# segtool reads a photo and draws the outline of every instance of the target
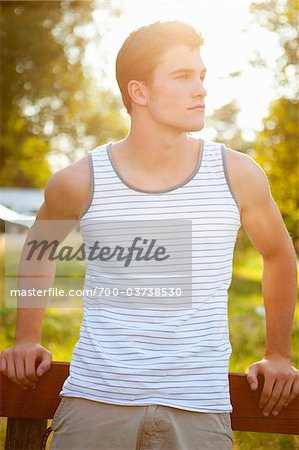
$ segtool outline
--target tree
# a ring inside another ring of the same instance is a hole
[[[297,193],[298,179],[297,175],[299,166],[298,161],[299,124],[298,93],[299,66],[296,57],[296,53],[299,42],[298,23],[299,3],[294,0],[287,0],[282,2],[278,0],[251,4],[251,10],[259,24],[277,34],[282,51],[274,72],[274,77],[277,88],[278,97],[270,104],[268,116],[263,119],[264,129],[257,134],[254,149],[256,153],[255,158],[263,167],[269,179],[273,196],[279,207],[285,221],[286,225],[296,247],[299,248],[298,209],[298,197]]]
[[[256,22],[270,31],[276,33],[281,49],[281,54],[276,63],[274,74],[276,81],[278,98],[279,96],[294,99],[298,99],[298,85],[299,75],[298,54],[299,40],[298,25],[299,4],[297,0],[271,0],[258,3],[251,3],[250,10],[254,17]]]
[[[5,186],[42,187],[50,174],[49,156],[61,151],[64,145],[66,158],[70,161],[83,154],[83,150],[104,140],[108,137],[118,137],[122,135],[126,126],[124,119],[118,113],[120,109],[120,101],[104,89],[96,85],[95,81],[84,64],[85,49],[91,39],[100,39],[101,35],[94,26],[93,15],[95,3],[90,1],[45,1],[41,2],[1,1],[1,8],[1,119],[2,123],[0,141],[2,152],[2,166],[0,175]],[[121,14],[117,3],[109,1],[95,4],[115,16]],[[104,26],[100,33],[105,32]]]
[[[285,98],[281,98],[271,104],[268,116],[263,120],[264,130],[258,133],[257,141],[255,145],[256,155],[255,159],[265,170],[269,178],[272,194],[278,205],[284,217],[285,223],[297,248],[298,245],[298,235],[299,205],[297,192],[298,186],[298,169],[299,165],[298,142],[298,102]]]
[[[206,117],[206,126],[214,129],[216,133],[216,138],[213,140],[226,144],[229,148],[238,149],[239,151],[246,152],[251,148],[251,145],[243,139],[241,131],[237,121],[237,116],[240,110],[240,109],[235,99],[217,109],[211,115]]]

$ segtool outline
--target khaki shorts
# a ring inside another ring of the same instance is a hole
[[[78,450],[204,450],[214,449],[223,450],[231,450],[233,446],[233,435],[229,413],[208,413],[188,411],[160,405],[140,406],[126,406],[116,405],[72,397],[63,397],[55,413],[51,426],[54,432],[49,450],[63,450],[67,449]]]

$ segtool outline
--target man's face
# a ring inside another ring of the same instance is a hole
[[[206,70],[203,64],[198,50],[183,45],[174,47],[169,49],[162,55],[160,64],[156,68],[152,76],[152,80],[147,87],[147,106],[149,113],[154,121],[160,124],[174,128],[182,132],[202,130],[204,123],[204,99],[206,92],[203,86],[203,82]]]

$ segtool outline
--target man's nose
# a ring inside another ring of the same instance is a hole
[[[195,82],[195,84],[193,90],[193,97],[196,97],[201,96],[199,97],[204,97],[207,95],[207,91],[204,87],[203,84],[203,80],[199,79],[198,78]]]

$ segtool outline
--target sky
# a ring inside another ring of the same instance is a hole
[[[267,114],[269,102],[275,97],[274,78],[274,72],[270,69],[264,69],[252,67],[249,62],[259,53],[268,63],[270,68],[275,66],[275,62],[281,51],[278,45],[278,40],[276,35],[258,26],[254,21],[254,17],[249,11],[251,0],[198,0],[140,1],[127,0],[113,3],[121,4],[123,12],[120,18],[111,19],[100,7],[94,14],[94,21],[98,28],[106,29],[99,46],[91,46],[87,49],[86,60],[92,67],[100,85],[110,89],[118,95],[118,88],[115,78],[115,61],[118,51],[128,34],[135,29],[158,20],[181,20],[191,24],[203,35],[205,43],[201,50],[201,55],[204,63],[208,70],[205,86],[208,92],[206,99],[206,115],[210,114],[216,109],[236,98],[241,110],[237,121],[243,131],[243,137],[250,142],[254,137],[252,130],[258,130],[262,128],[262,118]],[[203,130],[201,136],[207,138],[213,138],[213,130]],[[229,77],[228,75],[235,72],[242,72],[239,77]]]

